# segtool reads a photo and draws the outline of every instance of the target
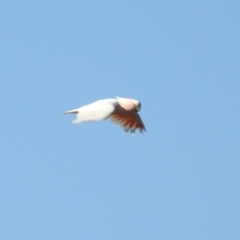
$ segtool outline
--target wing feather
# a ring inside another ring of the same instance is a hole
[[[130,130],[131,133],[134,133],[137,128],[140,132],[146,131],[145,127],[139,115],[135,112],[126,112],[124,113],[112,113],[110,116],[110,120],[114,123],[123,127],[126,132],[127,132]]]

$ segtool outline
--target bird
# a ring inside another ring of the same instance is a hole
[[[91,121],[99,121],[107,119],[123,128],[125,132],[129,131],[133,134],[137,128],[141,133],[146,130],[145,126],[138,113],[141,109],[141,104],[138,100],[127,98],[115,97],[117,98],[99,100],[92,103],[70,111],[63,112],[63,114],[77,114],[77,118],[72,123],[79,123]]]

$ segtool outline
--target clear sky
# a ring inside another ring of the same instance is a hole
[[[2,0],[0,6],[0,69],[1,140],[0,145],[0,240],[95,240],[160,240],[204,240],[235,240],[240,239],[240,48],[240,1],[101,1],[20,1]],[[142,134],[138,132],[133,136],[108,121],[75,125],[71,123],[75,116],[61,115],[63,111],[70,110],[100,99],[111,98],[116,96],[134,98],[142,102],[141,116],[148,132]]]

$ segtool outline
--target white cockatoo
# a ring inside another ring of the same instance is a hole
[[[68,111],[63,114],[77,114],[77,118],[72,123],[78,123],[90,121],[99,121],[104,120],[109,118],[112,122],[123,127],[126,132],[131,131],[129,132],[134,133],[137,128],[141,132],[146,131],[144,124],[141,119],[138,113],[141,108],[141,103],[137,100],[125,98],[116,97],[116,99],[108,99],[100,100],[73,110]]]

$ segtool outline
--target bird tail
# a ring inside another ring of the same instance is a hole
[[[62,113],[64,114],[78,114],[78,109],[73,109],[75,110],[72,110],[68,111]]]

